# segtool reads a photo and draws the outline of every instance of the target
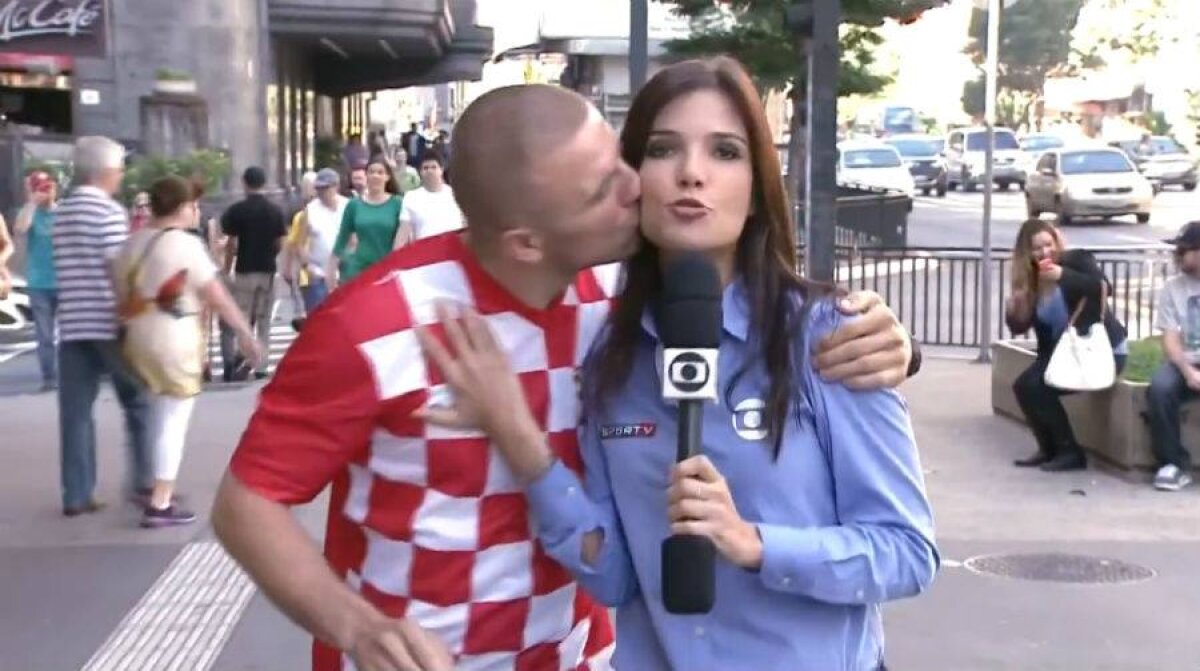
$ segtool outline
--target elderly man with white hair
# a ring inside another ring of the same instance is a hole
[[[131,464],[129,475],[131,494],[140,500],[149,496],[153,483],[150,406],[143,384],[125,367],[117,341],[118,323],[116,302],[109,265],[128,236],[127,211],[112,198],[119,191],[124,173],[124,146],[103,136],[79,137],[74,148],[75,187],[58,206],[53,234],[54,264],[59,286],[60,371],[59,404],[62,503],[64,515],[71,517],[99,511],[104,506],[94,496],[96,481],[96,445],[93,409],[102,376],[109,375],[124,413]]]

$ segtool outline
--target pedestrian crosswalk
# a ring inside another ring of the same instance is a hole
[[[289,323],[276,321],[272,325],[270,337],[268,373],[273,373],[297,335]],[[208,358],[213,380],[220,380],[224,370],[224,363],[222,359],[220,350],[219,333],[214,328],[208,344]]]
[[[931,196],[919,196],[914,199],[914,209],[948,211],[977,215],[982,211],[983,193],[976,193],[950,192],[943,198]],[[1015,213],[1022,216],[1025,211],[1025,204],[1023,194],[1018,191],[1001,192],[997,191],[993,200],[993,208],[995,213]]]
[[[19,342],[15,343],[10,343],[0,344],[0,364],[10,361],[28,352],[32,352],[36,347],[35,343],[31,342]]]
[[[290,325],[290,320],[277,319],[272,326],[270,337],[268,372],[273,373],[278,364],[285,354],[297,335]],[[37,345],[31,340],[22,340],[17,342],[7,343],[0,343],[0,364],[5,364],[35,350]],[[208,342],[208,360],[214,380],[220,380],[224,367],[220,351],[219,334],[215,327]]]

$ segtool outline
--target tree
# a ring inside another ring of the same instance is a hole
[[[1069,35],[1076,25],[1084,0],[1023,0],[1000,12],[1000,36],[998,74],[997,78],[998,100],[1005,99],[1014,112],[1013,118],[1007,119],[1008,124],[1030,123],[1032,110],[1039,109],[1047,77],[1067,67],[1071,52],[1069,41],[1063,37]],[[988,16],[985,10],[976,9],[973,13],[969,30],[971,41],[965,51],[977,65],[983,66],[986,58]],[[973,116],[982,113],[974,101],[982,99],[983,75],[979,79],[964,86],[964,109]],[[1041,127],[1041,115],[1038,111],[1036,125]]]
[[[1072,34],[1070,63],[1074,71],[1100,69],[1116,61],[1135,63],[1154,57],[1165,45],[1195,37],[1186,21],[1178,21],[1180,0],[1090,0],[1081,12],[1078,23]]]
[[[785,19],[789,0],[734,0],[719,2],[712,0],[672,0],[676,14],[691,19],[693,32],[690,38],[670,41],[666,46],[671,53],[686,57],[730,55],[741,61],[753,75],[760,91],[785,90],[792,105],[788,168],[788,193],[795,204],[803,190],[803,139],[806,122],[807,62],[804,45],[787,26]],[[842,59],[839,84],[839,95],[876,93],[890,83],[891,77],[874,72],[875,50],[884,41],[876,30],[888,18],[911,23],[925,10],[944,4],[949,0],[842,0],[843,26],[841,33]]]
[[[996,125],[1001,127],[1016,128],[1029,118],[1030,112],[1037,100],[1019,91],[1001,90],[997,92],[996,109]],[[982,117],[985,113],[986,86],[983,77],[975,80],[965,82],[962,101],[964,112],[973,117]]]

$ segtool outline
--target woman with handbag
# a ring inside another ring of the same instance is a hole
[[[1012,290],[1006,306],[1006,324],[1016,336],[1034,329],[1037,345],[1035,362],[1015,380],[1013,391],[1039,446],[1035,455],[1013,462],[1020,467],[1040,467],[1042,471],[1054,472],[1086,469],[1086,458],[1074,435],[1060,397],[1078,391],[1101,389],[1113,384],[1127,357],[1126,331],[1107,305],[1111,285],[1092,254],[1084,250],[1067,250],[1061,232],[1049,221],[1030,219],[1021,226],[1012,255]],[[1092,328],[1102,322],[1103,328]]]
[[[221,279],[219,271],[200,238],[189,233],[200,221],[198,202],[203,188],[178,177],[167,177],[156,181],[149,192],[152,218],[146,227],[131,235],[115,261],[115,283],[123,327],[122,352],[129,365],[152,392],[155,485],[142,519],[142,527],[155,528],[192,523],[196,515],[173,504],[173,494],[195,398],[200,392],[207,345],[202,324],[202,308],[209,307],[236,331],[241,352],[257,367],[265,355],[244,315],[240,312]]]

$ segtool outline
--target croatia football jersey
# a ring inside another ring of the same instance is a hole
[[[368,601],[390,616],[410,618],[447,642],[461,671],[545,671],[607,669],[614,639],[607,612],[578,587],[566,570],[546,555],[538,542],[522,487],[483,433],[438,428],[411,417],[413,410],[449,394],[438,370],[422,355],[413,327],[426,324],[440,338],[434,306],[441,300],[473,307],[489,324],[519,376],[531,408],[558,457],[576,472],[582,471],[575,431],[579,414],[576,371],[609,312],[614,273],[585,270],[561,297],[542,311],[521,304],[481,269],[456,232],[417,242],[389,256],[334,294],[309,320],[269,384],[233,458],[230,469],[242,483],[269,499],[291,505],[310,501],[329,483],[332,487],[324,553],[336,572]],[[344,654],[316,641],[313,658],[314,671],[349,671],[354,666]]]

